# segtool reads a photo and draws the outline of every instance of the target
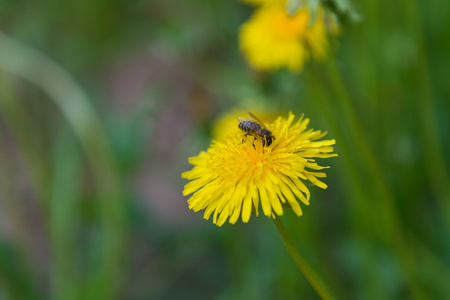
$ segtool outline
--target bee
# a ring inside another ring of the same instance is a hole
[[[272,134],[272,133],[255,115],[250,112],[249,113],[252,119],[239,117],[238,120],[240,122],[238,126],[243,131],[247,133],[246,135],[251,135],[258,136],[262,139],[263,143],[263,146],[265,146],[267,141],[267,146],[270,146],[275,138]]]

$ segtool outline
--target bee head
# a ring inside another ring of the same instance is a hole
[[[267,142],[267,146],[270,146],[272,143],[274,139],[275,141],[275,137],[271,136],[270,136],[266,138]]]

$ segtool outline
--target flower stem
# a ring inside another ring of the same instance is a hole
[[[416,108],[419,127],[419,136],[423,150],[423,157],[433,158],[427,159],[424,164],[426,173],[430,180],[430,184],[440,211],[449,229],[450,227],[450,187],[448,183],[450,180],[450,173],[447,167],[447,163],[442,145],[437,121],[436,108],[436,97],[432,84],[432,77],[430,73],[430,66],[428,60],[430,56],[427,50],[427,44],[424,37],[425,35],[420,7],[418,1],[402,1],[404,8],[405,22],[412,40],[416,40],[415,44],[417,48],[417,59],[415,64],[411,67],[412,73],[411,75],[417,87]]]
[[[331,294],[329,289],[315,271],[312,268],[301,254],[298,249],[294,244],[282,220],[278,217],[279,218],[273,219],[277,229],[282,238],[287,249],[293,259],[298,267],[312,286],[320,296],[323,299],[335,299]]]
[[[395,202],[394,197],[380,167],[380,161],[376,159],[374,152],[367,138],[367,135],[361,121],[354,108],[340,72],[339,72],[334,59],[330,58],[327,71],[331,89],[334,93],[338,109],[343,116],[346,128],[349,128],[349,134],[353,136],[353,139],[359,141],[358,143],[353,143],[356,152],[370,177],[373,184],[373,191],[375,198],[381,202],[378,214],[382,217],[377,225],[381,231],[377,232],[383,238],[392,245],[398,256],[399,260],[404,266],[405,276],[409,283],[411,294],[414,299],[421,299],[426,298],[423,293],[420,287],[417,283],[417,267],[414,263],[414,259],[406,239],[404,229],[400,220],[399,213],[394,204]],[[327,103],[331,106],[333,104]]]

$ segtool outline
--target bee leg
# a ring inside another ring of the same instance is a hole
[[[250,135],[252,134],[245,134],[244,136],[246,137],[243,139],[242,140],[242,144],[247,140],[245,139]]]
[[[264,149],[266,145],[266,138],[262,138],[262,146],[263,144],[262,150],[264,154]]]
[[[244,137],[246,137],[242,139],[242,143],[243,145],[246,141],[248,134],[245,134]]]

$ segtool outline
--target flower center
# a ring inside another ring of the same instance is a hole
[[[270,149],[265,148],[263,149],[262,143],[257,143],[259,144],[255,144],[256,148],[249,149],[246,156],[244,160],[247,164],[247,171],[252,170],[252,171],[261,172],[265,167],[267,163],[270,150]]]
[[[274,26],[274,30],[278,36],[282,39],[291,40],[296,39],[303,35],[306,29],[307,25],[309,21],[309,16],[308,12],[304,10],[299,10],[294,16],[289,16],[283,9],[274,17],[274,21],[273,26]]]

